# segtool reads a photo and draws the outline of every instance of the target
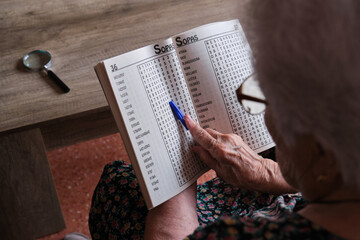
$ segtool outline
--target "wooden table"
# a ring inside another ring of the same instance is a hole
[[[64,222],[46,157],[46,150],[52,149],[97,137],[108,135],[118,131],[93,68],[99,61],[152,43],[203,24],[237,18],[244,24],[246,10],[243,6],[245,1],[228,0],[224,1],[198,0],[165,1],[113,0],[102,1],[88,0],[59,0],[55,1],[35,0],[22,1],[16,0],[5,0],[0,2],[0,111],[0,207],[1,211],[0,230],[3,239],[32,239],[58,231],[65,227]],[[36,49],[48,50],[53,56],[52,70],[72,89],[65,95],[45,76],[37,72],[28,72],[22,65],[21,59],[26,53]]]

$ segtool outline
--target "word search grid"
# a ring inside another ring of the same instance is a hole
[[[231,124],[233,132],[242,136],[244,141],[254,150],[258,149],[268,144],[271,144],[272,140],[267,134],[267,129],[265,128],[263,115],[251,115],[245,112],[240,103],[238,103],[235,92],[245,78],[249,76],[253,73],[251,62],[251,52],[249,46],[246,42],[245,38],[237,32],[204,41],[214,69],[224,101]],[[252,133],[245,129],[253,130],[253,133]]]
[[[137,66],[139,72],[144,86],[151,104],[154,113],[164,142],[167,149],[170,160],[178,181],[180,187],[195,177],[204,167],[203,163],[199,160],[195,161],[193,153],[189,152],[190,146],[193,142],[192,138],[189,132],[184,128],[180,122],[176,120],[169,105],[169,101],[172,100],[179,106],[181,110],[194,116],[196,116],[187,88],[181,69],[180,65],[175,52],[152,59]]]

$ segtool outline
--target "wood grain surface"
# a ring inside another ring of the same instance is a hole
[[[1,40],[0,49],[1,54],[0,63],[0,132],[21,127],[28,126],[83,113],[94,114],[100,109],[107,108],[107,103],[93,68],[99,62],[105,59],[155,42],[170,36],[210,22],[221,21],[239,18],[241,23],[246,10],[243,6],[246,1],[227,0],[223,1],[197,0],[166,1],[112,0],[103,1],[87,0],[59,0],[55,1],[41,0],[30,0],[26,1],[12,0],[2,0],[0,4],[0,36]],[[43,73],[26,71],[22,65],[21,59],[26,53],[36,49],[48,50],[52,54],[53,60],[52,69],[72,90],[64,95]]]

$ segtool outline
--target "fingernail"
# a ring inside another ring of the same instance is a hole
[[[186,114],[184,118],[187,126],[189,128],[193,128],[195,124],[195,121],[189,116],[191,115]]]

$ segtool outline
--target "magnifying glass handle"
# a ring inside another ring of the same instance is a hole
[[[70,88],[58,77],[57,76],[53,71],[49,70],[47,70],[47,73],[50,78],[61,88],[64,93],[66,93],[70,91]]]

